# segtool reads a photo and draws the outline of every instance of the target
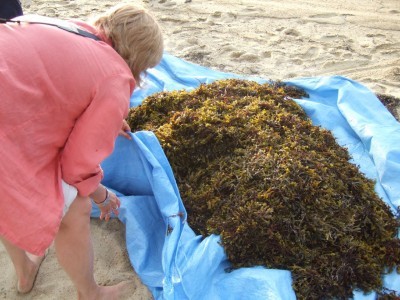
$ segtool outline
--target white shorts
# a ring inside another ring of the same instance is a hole
[[[62,187],[64,196],[64,200],[63,217],[64,217],[68,210],[70,206],[77,196],[78,193],[76,188],[75,187],[68,184],[63,180],[62,181]]]

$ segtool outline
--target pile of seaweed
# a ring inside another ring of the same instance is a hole
[[[378,94],[380,93],[376,94],[377,97],[388,110],[395,118],[396,120],[400,122],[400,109],[399,111],[400,105],[400,98],[397,98],[393,96],[384,94]]]
[[[338,145],[330,132],[313,125],[302,109],[291,99],[306,96],[303,91],[277,82],[261,84],[249,81],[229,79],[202,86],[191,92],[184,91],[162,92],[149,97],[137,108],[131,109],[128,121],[133,131],[150,129],[157,136],[173,169],[188,215],[188,222],[193,229],[204,236],[218,233],[233,268],[261,265],[271,268],[287,269],[292,272],[294,289],[299,299],[319,299],[351,297],[353,289],[360,289],[366,292],[373,290],[379,291],[383,296],[381,274],[399,267],[400,257],[400,243],[396,236],[399,223],[388,207],[374,192],[374,182],[366,178],[354,164],[350,163],[348,151]]]

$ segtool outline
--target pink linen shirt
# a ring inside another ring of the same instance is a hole
[[[111,42],[102,37],[103,41],[97,41],[71,33],[49,25],[27,24],[14,24],[0,25],[0,235],[21,248],[38,255],[43,254],[54,239],[61,221],[64,201],[61,186],[61,179],[77,188],[79,195],[87,196],[95,190],[103,177],[102,171],[99,164],[112,152],[116,138],[129,109],[129,100],[135,86],[135,82],[129,67],[111,46]],[[95,34],[95,29],[78,22],[81,26]]]

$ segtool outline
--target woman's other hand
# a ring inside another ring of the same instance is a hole
[[[121,129],[119,133],[119,135],[124,137],[128,139],[131,139],[131,137],[129,133],[131,132],[131,129],[129,125],[126,120],[123,120],[122,128]]]
[[[118,216],[119,212],[120,202],[119,198],[112,192],[108,191],[109,202],[107,200],[101,204],[97,204],[101,212],[100,217],[101,221],[102,220],[108,221],[111,217],[111,213],[114,213],[114,215]]]
[[[101,213],[100,215],[100,219],[103,220],[108,221],[111,217],[112,212],[116,217],[119,213],[120,203],[121,205],[120,199],[112,192],[107,189],[104,186],[100,185],[99,186],[96,190],[91,196],[94,202],[99,208]]]

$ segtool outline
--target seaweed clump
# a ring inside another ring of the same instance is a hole
[[[396,120],[400,122],[400,98],[397,98],[393,96],[384,94],[376,94],[377,97],[381,102],[395,118]]]
[[[162,92],[149,97],[137,108],[131,109],[128,122],[133,130],[151,130],[157,136],[172,167],[188,214],[188,222],[193,229],[204,236],[218,234],[233,268],[261,265],[271,268],[287,269],[292,272],[294,289],[299,299],[347,298],[352,296],[353,289],[382,291],[382,273],[399,267],[400,253],[400,243],[396,236],[399,223],[388,207],[374,192],[374,182],[364,176],[355,165],[349,162],[350,158],[347,150],[339,146],[330,132],[313,125],[300,106],[291,99],[306,96],[303,91],[278,82],[262,84],[249,81],[230,79],[203,85],[191,92],[184,91]]]

